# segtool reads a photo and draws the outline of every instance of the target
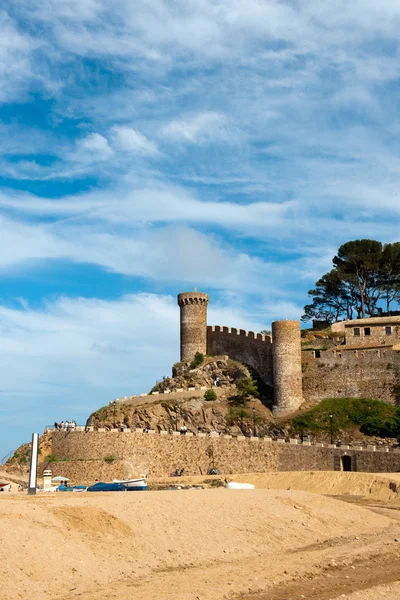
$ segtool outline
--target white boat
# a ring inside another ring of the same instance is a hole
[[[114,479],[113,482],[114,483],[126,485],[127,491],[143,491],[147,489],[147,476],[141,476],[143,477],[128,479],[120,480]]]
[[[233,481],[226,484],[226,489],[243,489],[250,490],[250,489],[254,490],[255,486],[252,484],[248,483],[244,483],[234,482]]]
[[[0,483],[0,492],[6,492],[11,490],[11,484],[7,483]]]

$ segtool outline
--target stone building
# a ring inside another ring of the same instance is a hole
[[[386,316],[384,317],[376,317],[339,322],[332,325],[332,330],[345,332],[345,346],[356,346],[371,347],[371,348],[384,346],[388,347],[392,347],[400,342],[400,316]]]
[[[345,336],[345,343],[325,351],[301,352],[300,325],[298,321],[285,320],[272,323],[272,336],[224,326],[207,326],[208,295],[196,291],[179,294],[178,298],[181,314],[181,360],[189,363],[197,352],[212,355],[226,355],[252,367],[266,384],[273,387],[274,395],[273,413],[277,416],[283,416],[297,410],[304,401],[319,401],[328,397],[371,397],[391,403],[400,404],[400,317],[380,317],[336,323],[332,327],[332,331],[343,332]]]

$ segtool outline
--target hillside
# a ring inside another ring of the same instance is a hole
[[[344,398],[327,399],[316,405],[304,405],[290,417],[275,419],[270,412],[271,390],[256,379],[248,367],[225,356],[217,357],[204,357],[197,366],[178,363],[173,367],[173,376],[158,383],[152,388],[152,392],[164,393],[168,391],[173,395],[171,399],[138,404],[138,399],[124,401],[101,408],[89,417],[88,424],[100,427],[127,426],[171,431],[185,424],[193,433],[216,431],[220,433],[252,435],[255,431],[258,436],[300,437],[309,436],[316,441],[329,442],[332,436],[335,441],[395,441],[400,435],[400,408],[377,400]],[[338,342],[338,338],[327,330],[315,334],[305,332],[304,344],[320,344],[330,345]],[[218,397],[214,400],[205,400],[201,387],[212,388]],[[174,393],[178,389],[193,390],[193,397],[180,398]],[[243,398],[242,388],[250,382],[249,394]]]
[[[172,395],[172,399],[149,403],[147,399],[142,405],[138,405],[138,399],[129,399],[103,407],[93,413],[88,420],[88,425],[111,428],[115,425],[120,426],[159,429],[172,431],[185,424],[190,432],[206,432],[215,431],[224,433],[252,435],[255,427],[258,435],[285,434],[284,428],[276,425],[268,407],[269,403],[268,390],[259,382],[253,379],[253,375],[246,366],[227,357],[206,357],[200,364],[191,368],[183,363],[177,363],[173,368],[173,376],[157,383],[150,392],[164,393],[168,390]],[[194,391],[193,396],[181,399],[174,393],[177,389]],[[214,391],[217,399],[206,400],[202,388]]]

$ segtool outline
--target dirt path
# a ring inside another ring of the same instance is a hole
[[[97,588],[85,589],[84,600],[106,600],[110,598],[121,600],[134,596],[138,600],[151,600],[156,597],[160,600],[206,600],[220,598],[251,600],[331,600],[356,591],[367,590],[378,584],[390,584],[400,579],[399,544],[393,540],[395,535],[400,535],[400,527],[396,523],[378,534],[368,534],[333,537],[304,547],[277,553],[273,556],[269,553],[263,553],[246,560],[222,562],[215,561],[207,565],[159,569],[148,578],[133,576],[130,580],[115,585],[111,591]],[[71,600],[79,596],[75,594],[66,595],[62,600]],[[369,600],[380,600],[376,595]],[[365,600],[360,596],[353,600]]]
[[[377,592],[372,589],[380,585],[382,594],[386,594],[388,589],[382,588],[382,584],[386,585],[396,582],[400,579],[400,566],[399,553],[392,553],[381,555],[376,555],[357,561],[350,565],[332,567],[328,565],[324,571],[315,575],[311,573],[305,578],[300,581],[281,584],[278,589],[273,589],[263,594],[240,596],[249,600],[295,600],[299,599],[310,600],[330,600],[345,597],[359,591],[357,598],[364,598],[364,592],[368,591],[368,596],[373,593],[372,599],[378,600]]]

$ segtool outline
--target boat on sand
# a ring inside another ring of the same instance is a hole
[[[147,476],[140,476],[142,477],[120,480],[114,479],[113,482],[115,484],[120,484],[126,486],[127,491],[143,491],[147,489]]]

